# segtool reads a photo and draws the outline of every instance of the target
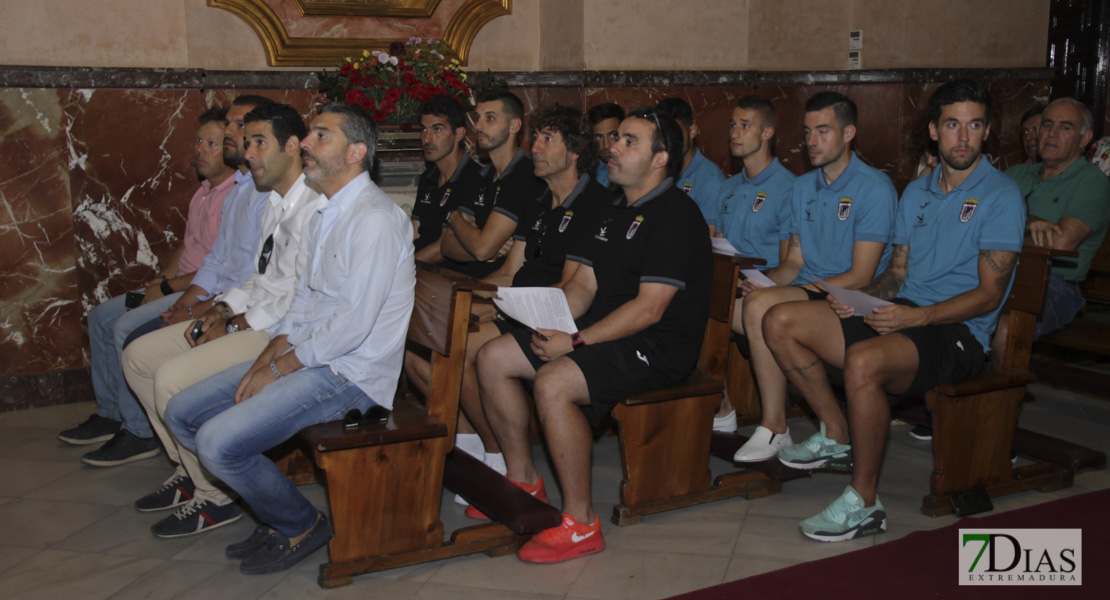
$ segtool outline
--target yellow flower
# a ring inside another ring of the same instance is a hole
[[[463,81],[465,82],[467,79],[467,74],[464,72],[460,72],[459,74],[459,78]]]
[[[357,62],[353,64],[353,67],[356,69],[360,69],[361,67],[361,63],[359,62]]]
[[[362,53],[363,58],[369,58],[370,54],[368,50],[364,50]]]
[[[351,58],[349,56],[345,58],[345,60],[347,63],[351,63],[353,62]]]
[[[453,65],[459,65],[460,63],[457,59],[453,58],[452,58],[450,62]]]

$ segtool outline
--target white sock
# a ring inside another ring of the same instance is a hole
[[[484,453],[484,446],[477,433],[471,434],[457,434],[456,437],[455,447],[480,460],[482,460]]]
[[[502,453],[493,453],[485,452],[484,455],[483,462],[488,466],[502,475],[506,475],[507,469]]]

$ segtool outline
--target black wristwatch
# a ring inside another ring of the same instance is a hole
[[[160,289],[164,296],[172,295],[175,291],[168,280],[164,274],[162,277],[162,281],[160,285]]]

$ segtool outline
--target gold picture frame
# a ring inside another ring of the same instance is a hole
[[[209,6],[227,10],[243,18],[256,32],[263,43],[269,66],[328,66],[345,57],[360,53],[364,50],[388,50],[390,42],[406,40],[358,38],[322,38],[290,37],[277,14],[262,0],[206,0]],[[466,0],[451,17],[440,38],[447,46],[449,56],[457,59],[465,65],[475,36],[482,27],[494,18],[511,14],[512,0]]]
[[[431,16],[441,0],[292,0],[302,15],[309,16],[359,16],[382,17],[409,17],[426,18]]]

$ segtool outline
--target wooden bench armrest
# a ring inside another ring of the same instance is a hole
[[[493,284],[475,279],[454,271],[420,261],[416,261],[416,265],[418,269],[434,273],[453,282],[455,289],[459,290],[496,292],[497,286]]]
[[[506,526],[515,533],[522,535],[558,526],[562,519],[562,512],[555,507],[534,497],[515,485],[506,477],[501,475],[477,459],[462,451],[453,451],[448,454],[444,469],[444,486],[460,495],[488,516]]]
[[[742,267],[754,267],[766,265],[766,260],[760,258],[741,256],[731,256],[731,264]]]
[[[721,381],[696,371],[675,385],[634,395],[627,398],[622,403],[631,406],[669,401],[689,397],[705,396],[722,393],[724,387]]]
[[[371,424],[349,429],[344,427],[342,420],[314,425],[301,430],[298,435],[318,451],[325,452],[397,443],[415,440],[443,437],[447,435],[446,425],[427,415],[419,408],[406,401],[399,401],[395,405],[389,419],[385,423]]]
[[[979,375],[974,378],[961,382],[941,385],[931,390],[935,393],[946,396],[968,396],[1017,387],[1022,387],[1036,381],[1036,377],[1031,371],[1015,369],[997,369],[989,366]]]

